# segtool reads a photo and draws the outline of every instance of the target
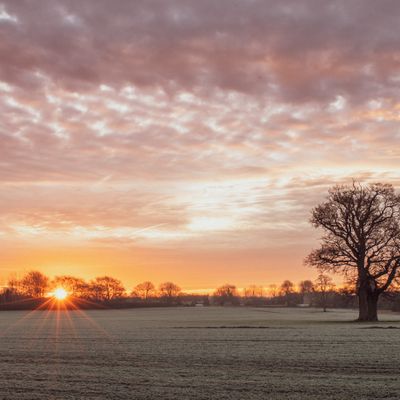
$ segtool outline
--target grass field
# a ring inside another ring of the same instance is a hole
[[[231,399],[400,399],[400,316],[395,314],[381,314],[382,323],[360,324],[352,322],[356,315],[353,311],[333,311],[326,313],[314,309],[254,308],[170,308],[72,312],[0,312],[0,399]]]

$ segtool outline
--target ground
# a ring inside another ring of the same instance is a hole
[[[381,314],[382,323],[352,323],[356,316],[354,311],[331,311],[326,313],[312,309],[260,308],[198,308],[139,309],[74,312],[0,312],[0,399],[245,399],[344,399],[400,399],[400,384],[398,377],[400,366],[400,314]]]

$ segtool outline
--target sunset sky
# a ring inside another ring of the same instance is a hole
[[[289,278],[295,282],[317,275],[302,263],[309,250],[317,246],[319,234],[308,223],[311,208],[323,199],[330,186],[357,178],[364,182],[385,181],[400,189],[400,2],[386,0],[306,1],[200,0],[26,1],[0,1],[0,285],[13,273],[21,274],[34,268],[51,275],[69,274],[87,278],[107,274],[122,279],[129,289],[146,278],[156,283],[171,279],[186,290],[210,289],[227,282],[241,287],[254,283],[266,285]]]

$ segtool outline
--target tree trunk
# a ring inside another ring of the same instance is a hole
[[[375,293],[369,293],[368,298],[368,321],[378,321],[377,308],[379,296],[379,294]]]
[[[367,289],[364,285],[360,286],[358,290],[359,310],[359,316],[357,320],[360,321],[368,321],[369,316],[368,309],[368,294]]]
[[[378,321],[377,308],[379,297],[379,293],[367,289],[369,288],[363,285],[360,286],[358,291],[359,305],[359,316],[357,320],[360,321],[373,322]]]

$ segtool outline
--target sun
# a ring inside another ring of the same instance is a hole
[[[56,288],[53,293],[53,297],[60,301],[65,300],[68,296],[68,292],[63,288]]]

